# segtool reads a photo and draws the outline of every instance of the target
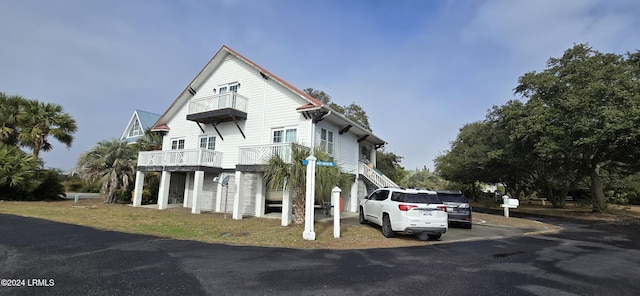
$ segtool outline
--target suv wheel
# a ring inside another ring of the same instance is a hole
[[[394,237],[394,233],[391,227],[390,219],[388,214],[384,214],[383,219],[382,228],[382,232],[385,237],[390,238]]]
[[[468,223],[467,225],[466,223],[464,227],[467,229],[472,229],[472,223]]]
[[[360,207],[359,212],[359,223],[362,224],[367,224],[368,221],[366,220],[364,216],[364,212],[363,207]]]
[[[441,236],[441,234],[429,234],[428,236],[430,240],[436,240],[440,238]]]

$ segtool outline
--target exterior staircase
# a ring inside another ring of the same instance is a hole
[[[367,185],[377,188],[390,187],[400,187],[386,176],[376,169],[371,167],[363,162],[359,162],[359,169],[360,175]]]

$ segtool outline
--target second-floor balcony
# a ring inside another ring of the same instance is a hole
[[[138,167],[214,167],[218,168],[222,166],[222,152],[205,149],[182,149],[180,150],[172,150],[150,151],[139,152],[138,157]]]
[[[202,98],[189,102],[189,111],[187,116],[187,120],[195,121],[201,123],[212,123],[216,124],[221,122],[242,120],[247,118],[247,98],[234,92],[230,92]]]
[[[270,159],[274,156],[278,155],[287,163],[291,163],[292,158],[291,143],[278,143],[280,144],[257,145],[240,147],[239,156],[239,165],[266,165]]]

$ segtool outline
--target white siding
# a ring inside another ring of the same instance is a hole
[[[236,82],[241,83],[237,93],[248,98],[247,109],[247,119],[239,121],[239,125],[247,138],[243,137],[234,122],[224,122],[217,126],[222,138],[217,133],[211,124],[201,125],[205,132],[203,133],[195,122],[185,120],[188,113],[188,103],[182,106],[180,110],[168,123],[170,130],[164,139],[163,146],[165,150],[171,150],[171,140],[180,137],[185,137],[185,149],[195,149],[199,147],[199,137],[205,135],[216,137],[216,150],[223,152],[223,168],[234,169],[238,161],[239,146],[262,145],[271,143],[271,132],[272,128],[291,127],[297,129],[298,142],[309,145],[309,140],[304,138],[308,133],[309,122],[294,109],[306,103],[306,101],[270,79],[264,80],[258,71],[234,57],[230,56],[219,66],[190,100],[195,100],[214,95],[213,90],[221,85]]]
[[[334,140],[334,152],[333,156],[343,172],[356,174],[357,170],[359,149],[359,145],[355,136],[351,133],[339,134],[341,127],[322,121],[316,124],[315,133],[315,142],[316,146],[320,146],[322,128],[326,129],[333,132]]]
[[[212,180],[217,174],[206,173],[203,188],[203,192],[200,206],[202,211],[212,211],[216,209],[216,203],[220,202],[224,211],[225,198],[227,213],[232,214],[235,192],[235,175],[229,172],[235,169],[239,161],[239,147],[270,144],[272,140],[272,131],[276,128],[297,128],[297,143],[309,146],[313,143],[319,146],[321,127],[332,131],[334,135],[334,157],[344,172],[356,174],[359,156],[359,145],[355,136],[351,133],[339,134],[340,127],[325,120],[320,122],[314,127],[311,120],[306,119],[295,109],[309,102],[270,79],[263,79],[259,71],[232,55],[228,55],[214,70],[209,77],[199,77],[205,81],[196,91],[195,95],[181,106],[173,106],[180,109],[166,123],[170,129],[163,139],[163,150],[171,150],[171,140],[179,138],[185,139],[185,149],[197,149],[199,145],[199,138],[204,135],[217,137],[215,150],[223,153],[222,167],[226,170],[219,178],[231,174],[229,185],[223,188],[221,195],[217,196],[217,185]],[[218,93],[219,87],[231,83],[239,83],[238,94],[247,98],[247,120],[239,120],[239,125],[247,138],[243,137],[234,122],[226,122],[218,124],[219,135],[211,124],[200,124],[187,120],[189,102],[214,95],[213,88]],[[258,182],[263,182],[259,174],[243,173],[243,192],[241,212],[245,215],[255,215]],[[189,172],[183,187],[185,206],[191,206],[193,198],[193,172]],[[349,189],[343,188],[343,197],[349,195]]]
[[[348,173],[357,174],[358,169],[359,153],[359,144],[355,135],[348,133],[339,136],[340,140],[340,166],[343,171]]]

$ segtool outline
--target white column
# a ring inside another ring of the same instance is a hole
[[[243,183],[243,173],[239,171],[236,171],[235,176],[235,185],[236,189],[235,192],[233,210],[233,219],[238,220],[242,219],[243,205],[242,197],[244,184]]]
[[[170,184],[171,176],[171,172],[166,171],[162,171],[162,173],[159,187],[158,200],[158,209],[162,210],[167,209],[168,205],[168,199]]]
[[[189,200],[193,198],[192,194],[190,194],[189,188],[192,188],[193,184],[193,176],[191,173],[187,173],[185,179],[185,185],[184,192],[183,197],[184,195],[183,202],[183,207],[190,207],[190,203]]]
[[[223,200],[224,196],[223,195],[223,186],[218,182],[221,182],[223,178],[223,174],[219,174],[218,179],[220,181],[216,182],[216,186],[217,184],[216,193],[216,197],[215,212],[222,212]]]
[[[293,205],[292,200],[292,188],[288,188],[288,187],[285,179],[285,183],[283,187],[282,210],[281,221],[281,225],[283,226],[287,226],[291,224],[292,220],[292,209]]]
[[[307,166],[306,191],[305,210],[305,228],[303,232],[303,239],[308,240],[315,240],[314,223],[314,210],[315,188],[315,164],[317,159],[313,154],[306,158],[308,163]]]
[[[136,171],[136,177],[134,191],[133,207],[137,207],[141,206],[142,197],[145,173],[140,171]]]
[[[257,174],[256,187],[255,216],[258,217],[263,217],[265,211],[264,206],[265,208],[265,192],[264,190],[265,186],[264,182],[265,182],[263,174]]]
[[[376,150],[374,145],[371,145],[370,163],[374,164],[375,167],[377,167],[377,161],[376,154]]]
[[[204,171],[196,171],[195,174],[194,178],[192,208],[191,213],[194,214],[200,214],[200,205],[203,195]]]
[[[337,186],[332,189],[331,198],[331,202],[333,206],[334,229],[334,238],[339,238],[340,236],[340,197],[341,189]]]
[[[350,209],[349,207],[350,212],[357,212],[360,200],[359,196],[362,194],[358,192],[358,188],[359,174],[356,174],[355,181],[352,185],[350,191]]]

